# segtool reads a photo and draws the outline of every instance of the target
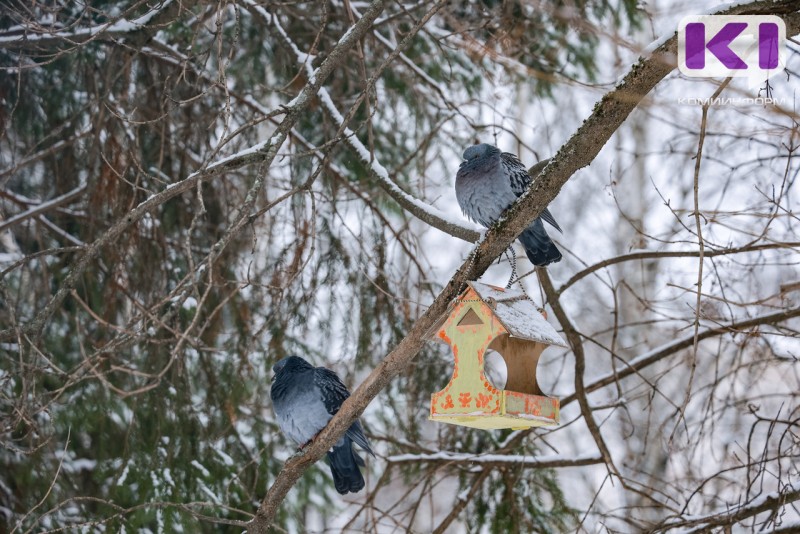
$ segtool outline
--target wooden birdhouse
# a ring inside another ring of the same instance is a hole
[[[517,428],[558,425],[559,420],[559,400],[543,394],[538,384],[536,372],[539,358],[543,350],[551,345],[566,347],[565,343],[530,299],[522,291],[500,288],[470,281],[467,289],[451,305],[450,310],[435,334],[436,338],[450,345],[455,361],[452,378],[445,388],[431,396],[430,420],[484,429]],[[502,356],[507,368],[507,381],[504,389],[498,389],[487,378],[484,367],[486,350],[494,350]]]

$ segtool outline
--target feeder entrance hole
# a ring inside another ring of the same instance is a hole
[[[515,338],[507,334],[501,334],[492,341],[486,349],[493,350],[503,358],[507,371],[507,379],[504,390],[533,395],[544,395],[538,384],[536,372],[539,358],[544,348],[541,344],[535,344],[528,341]]]

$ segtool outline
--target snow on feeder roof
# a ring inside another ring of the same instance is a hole
[[[492,308],[492,312],[500,321],[510,335],[519,338],[564,347],[568,347],[553,327],[544,317],[538,307],[522,292],[509,289],[503,289],[490,285],[473,282],[468,282],[469,286],[477,293],[478,297]]]
[[[466,290],[452,303],[446,316],[439,324],[435,337],[451,346],[455,361],[453,375],[448,385],[442,390],[432,395],[430,420],[485,429],[516,428],[557,425],[559,420],[559,400],[543,395],[536,378],[536,369],[540,355],[545,348],[552,345],[566,347],[565,343],[535,305],[522,291],[501,288],[470,281]],[[499,389],[487,379],[484,368],[486,350],[496,350],[504,359],[508,372],[508,379],[504,389]]]

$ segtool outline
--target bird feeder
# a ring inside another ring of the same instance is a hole
[[[518,429],[539,426],[556,426],[559,421],[559,400],[543,394],[538,384],[536,372],[540,355],[545,348],[552,345],[566,347],[565,343],[536,306],[523,292],[470,282],[467,289],[451,305],[445,319],[440,324],[435,337],[451,346],[455,362],[452,378],[445,388],[432,395],[429,420],[483,429],[513,428]],[[491,348],[503,357],[509,373],[505,389],[498,389],[488,380],[484,370],[485,354]]]

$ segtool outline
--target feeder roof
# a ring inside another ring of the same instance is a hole
[[[504,289],[476,282],[468,282],[469,286],[474,290],[485,304],[491,308],[494,314],[509,333],[513,337],[565,347],[567,345],[553,327],[549,324],[535,304],[522,291],[513,289]]]

